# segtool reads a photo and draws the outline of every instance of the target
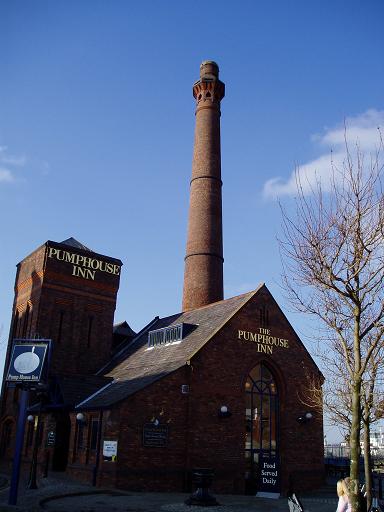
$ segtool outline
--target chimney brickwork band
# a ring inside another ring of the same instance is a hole
[[[183,311],[194,309],[223,299],[223,263],[221,173],[220,127],[220,103],[225,93],[225,85],[218,79],[219,71],[217,64],[211,61],[204,61],[200,67],[200,79],[193,85],[193,94],[196,101],[196,116],[194,149],[190,190],[190,204],[184,278],[183,303]]]

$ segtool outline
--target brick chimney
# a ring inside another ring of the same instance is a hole
[[[193,85],[193,95],[196,100],[196,118],[192,176],[190,187],[190,201],[187,243],[185,261],[183,300],[183,311],[194,309],[223,299],[223,262],[222,217],[220,127],[220,102],[225,93],[225,86],[219,79],[219,67],[214,61],[204,61],[200,67],[200,79]]]

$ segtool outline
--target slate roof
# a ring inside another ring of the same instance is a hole
[[[229,321],[231,317],[249,301],[259,289],[196,309],[153,321],[147,328],[141,331],[138,335],[127,347],[114,358],[108,366],[103,368],[103,374],[108,377],[113,378],[113,382],[78,404],[77,409],[88,409],[108,407],[180,368],[197,352]],[[152,348],[148,348],[148,332],[181,323],[187,324],[189,328],[186,335],[181,342]]]
[[[131,342],[135,337],[137,333],[130,327],[126,321],[124,321],[113,326],[112,350],[113,354],[120,350]]]
[[[71,237],[59,243],[63,244],[79,249],[86,251],[93,252],[93,251],[74,238],[72,237]]]
[[[128,336],[135,336],[136,333],[135,333],[126,321],[124,321],[117,324],[116,323],[113,327],[113,334],[116,334],[127,337]]]
[[[91,395],[102,387],[109,383],[112,379],[104,376],[86,375],[75,375],[73,376],[57,376],[56,379],[65,406],[73,406]]]

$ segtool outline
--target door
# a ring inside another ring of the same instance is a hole
[[[68,462],[69,442],[71,426],[69,414],[65,412],[57,414],[56,423],[55,444],[52,463],[52,471],[65,471]]]

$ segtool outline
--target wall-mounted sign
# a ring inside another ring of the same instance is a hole
[[[253,332],[242,330],[238,330],[237,337],[238,340],[255,343],[257,348],[258,353],[259,352],[268,354],[272,354],[274,348],[278,348],[289,349],[289,342],[287,339],[272,335],[269,329],[263,328],[258,329],[259,332]]]
[[[92,257],[66,251],[65,250],[52,247],[49,247],[48,258],[51,258],[68,263],[72,265],[72,276],[81,277],[90,280],[95,280],[96,271],[104,272],[108,274],[119,276],[120,274],[121,266]]]
[[[117,456],[117,441],[109,440],[104,440],[103,443],[103,459],[106,461],[110,461],[114,462],[116,460]]]
[[[163,447],[167,446],[168,442],[168,435],[169,433],[167,425],[156,425],[152,423],[144,424],[143,431],[143,446],[150,447]]]
[[[35,383],[40,382],[41,378],[47,351],[48,343],[35,343],[30,342],[26,343],[14,343],[9,367],[6,379],[7,382],[12,382]]]
[[[49,431],[47,435],[47,446],[55,446],[55,443],[56,435],[55,431]]]

